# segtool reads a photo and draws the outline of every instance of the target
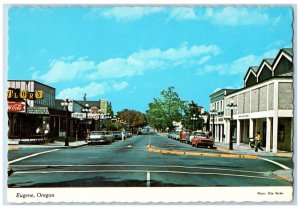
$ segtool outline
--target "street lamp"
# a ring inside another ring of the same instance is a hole
[[[213,118],[212,135],[214,140],[215,140],[215,136],[214,138],[215,134],[215,122],[214,124],[215,120],[215,116],[219,113],[214,109],[210,111],[210,114]]]
[[[195,122],[198,118],[197,119],[196,114],[193,114],[193,118],[192,116],[191,119],[193,122],[193,130],[194,132]]]
[[[87,104],[86,103],[85,108],[82,108],[82,112],[86,113],[86,134],[88,134],[87,131],[88,115],[89,111],[90,113],[89,104]]]
[[[104,116],[104,115],[99,109],[99,131],[101,131],[101,120]]]
[[[65,142],[65,146],[69,146],[68,135],[67,137],[68,131],[68,107],[71,102],[72,104],[72,101],[68,99],[68,97],[66,97],[66,98],[62,103],[61,101],[61,105],[64,109],[65,107],[66,113],[66,133],[65,138],[66,136]]]
[[[237,108],[237,107],[236,103],[235,105],[233,99],[231,99],[230,104],[227,105],[227,107],[231,110],[230,125],[230,137],[229,146],[229,150],[233,150],[233,110]]]

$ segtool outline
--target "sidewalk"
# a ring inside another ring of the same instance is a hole
[[[265,147],[264,149],[263,147],[264,151],[258,150],[258,152],[255,152],[255,148],[251,148],[248,144],[241,143],[240,145],[233,144],[233,150],[229,150],[229,146],[228,142],[227,144],[216,142],[215,143],[215,147],[217,147],[217,150],[233,154],[256,155],[254,156],[268,157],[272,156],[281,157],[285,157],[292,158],[293,156],[293,152],[290,152],[277,150],[277,153],[273,153],[272,151],[268,152],[266,152]]]
[[[75,148],[87,145],[88,143],[83,140],[73,141],[69,141],[69,146],[65,146],[65,142],[63,141],[59,141],[55,140],[53,143],[35,144],[26,143],[22,144],[19,144],[19,140],[9,140],[8,146],[9,150],[16,150],[20,148],[58,148]],[[30,140],[28,139],[24,139],[21,141],[26,142],[26,141],[30,142]]]

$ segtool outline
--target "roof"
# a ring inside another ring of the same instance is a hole
[[[99,107],[100,105],[100,101],[80,101],[76,100],[76,103],[81,104],[79,105],[85,106],[87,104],[90,106],[88,107],[95,106]]]
[[[271,67],[275,59],[264,59],[264,61],[266,61]]]
[[[247,71],[244,77],[244,81],[248,76],[248,74],[252,71],[255,75],[256,77],[256,74],[259,68],[259,66],[250,66]]]
[[[47,85],[43,83],[39,82],[35,80],[7,80],[7,82],[32,82],[37,83],[42,85],[53,89],[56,90],[54,87]]]
[[[291,48],[283,48],[282,50],[287,53],[291,56],[293,56],[293,49]]]
[[[214,98],[215,97],[224,94],[222,95],[226,95],[239,89],[227,89],[223,88],[225,89],[221,89],[215,92],[210,95],[210,98]]]

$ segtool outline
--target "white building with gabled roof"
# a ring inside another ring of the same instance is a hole
[[[293,133],[294,125],[293,118],[294,107],[293,103],[294,99],[293,80],[293,49],[281,49],[274,59],[264,59],[258,67],[249,67],[244,79],[244,87],[236,91],[230,93],[225,96],[225,108],[224,117],[226,130],[224,130],[225,136],[224,143],[228,143],[232,134],[236,140],[236,144],[244,143],[248,143],[250,138],[254,136],[259,131],[263,139],[263,145],[268,153],[271,151],[275,154],[278,150],[289,151],[293,151]],[[232,102],[238,106],[233,112],[233,120],[231,120],[231,111],[227,106]],[[233,125],[233,133],[230,133],[230,125]]]

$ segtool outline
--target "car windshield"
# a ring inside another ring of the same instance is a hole
[[[205,134],[197,134],[197,137],[207,138],[207,135]]]
[[[90,135],[104,135],[104,132],[91,132]]]

